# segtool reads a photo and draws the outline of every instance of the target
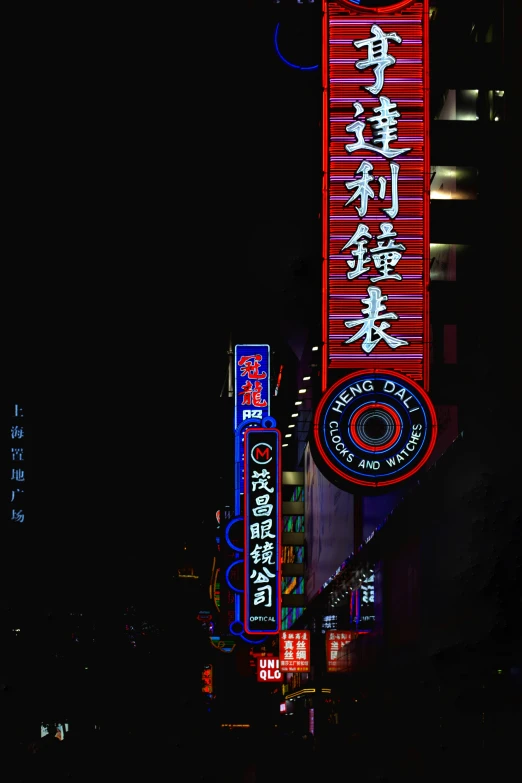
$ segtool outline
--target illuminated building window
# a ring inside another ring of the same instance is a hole
[[[338,618],[337,615],[325,615],[322,619],[322,626],[321,631],[323,634],[327,630],[337,630],[337,622]]]
[[[295,558],[294,547],[290,546],[282,546],[282,563],[291,563],[295,562]]]
[[[283,518],[283,532],[290,533],[304,533],[305,528],[304,525],[304,515],[285,515]]]
[[[304,563],[304,546],[282,546],[282,563]]]
[[[292,593],[298,595],[304,594],[304,576],[290,576],[288,577],[283,577],[282,582],[282,588],[284,594],[288,594]]]
[[[294,562],[300,564],[304,562],[304,546],[296,546],[295,548],[294,546],[295,554],[295,558]]]
[[[463,167],[447,165],[448,166],[431,166],[430,200],[476,200],[478,196],[478,173],[476,168],[472,167]]]
[[[498,122],[505,119],[505,110],[504,89],[493,90],[489,89],[447,89],[440,99],[440,110],[434,119],[445,121],[469,121],[474,122],[478,120],[494,121]]]
[[[282,582],[282,590],[284,594],[289,594],[294,591],[297,583],[297,577],[283,577]]]
[[[294,486],[293,491],[290,500],[294,502],[304,501],[304,486]]]
[[[471,262],[470,254],[471,250],[470,245],[456,244],[452,244],[430,243],[430,281],[447,282],[457,281],[458,269],[464,269],[463,265]]]
[[[282,607],[282,623],[281,621],[282,629],[285,630],[291,628],[292,626],[303,613],[305,608],[301,607]]]

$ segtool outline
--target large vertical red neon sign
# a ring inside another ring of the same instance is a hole
[[[348,483],[359,491],[384,491],[392,485],[408,479],[426,463],[437,439],[436,413],[427,394],[429,383],[429,165],[428,0],[323,0],[323,263],[323,316],[322,397],[314,417],[314,443],[319,467],[335,483]]]
[[[405,0],[401,1],[372,0],[323,2],[323,167],[325,179],[323,197],[323,391],[330,385],[329,372],[339,378],[338,370],[375,370],[394,369],[428,389],[429,351],[429,123],[428,76],[428,0]]]

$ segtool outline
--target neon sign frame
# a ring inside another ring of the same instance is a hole
[[[323,332],[322,391],[329,387],[329,374],[337,378],[341,369],[395,369],[429,389],[429,155],[428,0],[405,0],[369,8],[363,3],[323,1],[323,209]],[[372,340],[354,339],[363,328],[364,314],[369,316],[379,307],[380,336],[374,329]],[[397,137],[387,149],[375,130],[383,120],[385,107],[389,124],[395,123]],[[393,270],[382,252],[395,243]],[[387,53],[377,68],[375,60],[379,47]],[[354,199],[357,189],[366,195],[366,203]]]
[[[246,428],[244,437],[245,447],[244,540],[244,632],[253,635],[262,635],[278,634],[281,626],[281,542],[282,518],[281,485],[282,481],[281,434],[277,428],[272,427]]]

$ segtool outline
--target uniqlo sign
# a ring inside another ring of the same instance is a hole
[[[429,331],[428,302],[429,268],[429,151],[428,0],[323,0],[323,49],[325,56],[323,117],[325,164],[323,227],[324,282],[323,293],[324,369],[379,370],[392,368],[427,387]]]
[[[280,681],[282,678],[279,659],[273,656],[259,656],[257,659],[257,679],[259,682],[272,681]]]
[[[306,630],[289,630],[280,633],[280,653],[279,657],[280,665],[281,672],[310,672],[310,631]]]
[[[343,649],[352,639],[352,632],[348,631],[335,631],[331,630],[326,632],[326,664],[327,672],[334,672],[341,671],[345,665],[342,656]]]
[[[280,569],[281,509],[281,434],[279,430],[271,427],[247,428],[245,434],[244,553],[244,626],[247,634],[274,634],[279,632],[281,609],[281,574]]]

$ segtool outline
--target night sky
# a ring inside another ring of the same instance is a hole
[[[32,481],[24,541],[11,559],[10,570],[60,580],[62,572],[97,570],[110,575],[113,565],[176,558],[187,530],[190,538],[213,515],[228,465],[204,471],[202,454],[233,428],[221,394],[226,375],[228,342],[278,341],[282,321],[308,321],[319,306],[321,159],[319,70],[290,67],[318,62],[320,29],[318,7],[289,4],[280,8],[267,2],[220,5],[197,23],[186,19],[194,41],[193,57],[180,47],[182,23],[165,28],[160,19],[82,20],[96,31],[95,40],[72,22],[69,36],[57,31],[43,42],[36,21],[21,32],[15,76],[12,149],[15,168],[6,223],[12,239],[4,297],[7,335],[4,357],[9,397],[25,404],[31,436]],[[279,58],[273,40],[278,25],[278,44],[289,62]]]

